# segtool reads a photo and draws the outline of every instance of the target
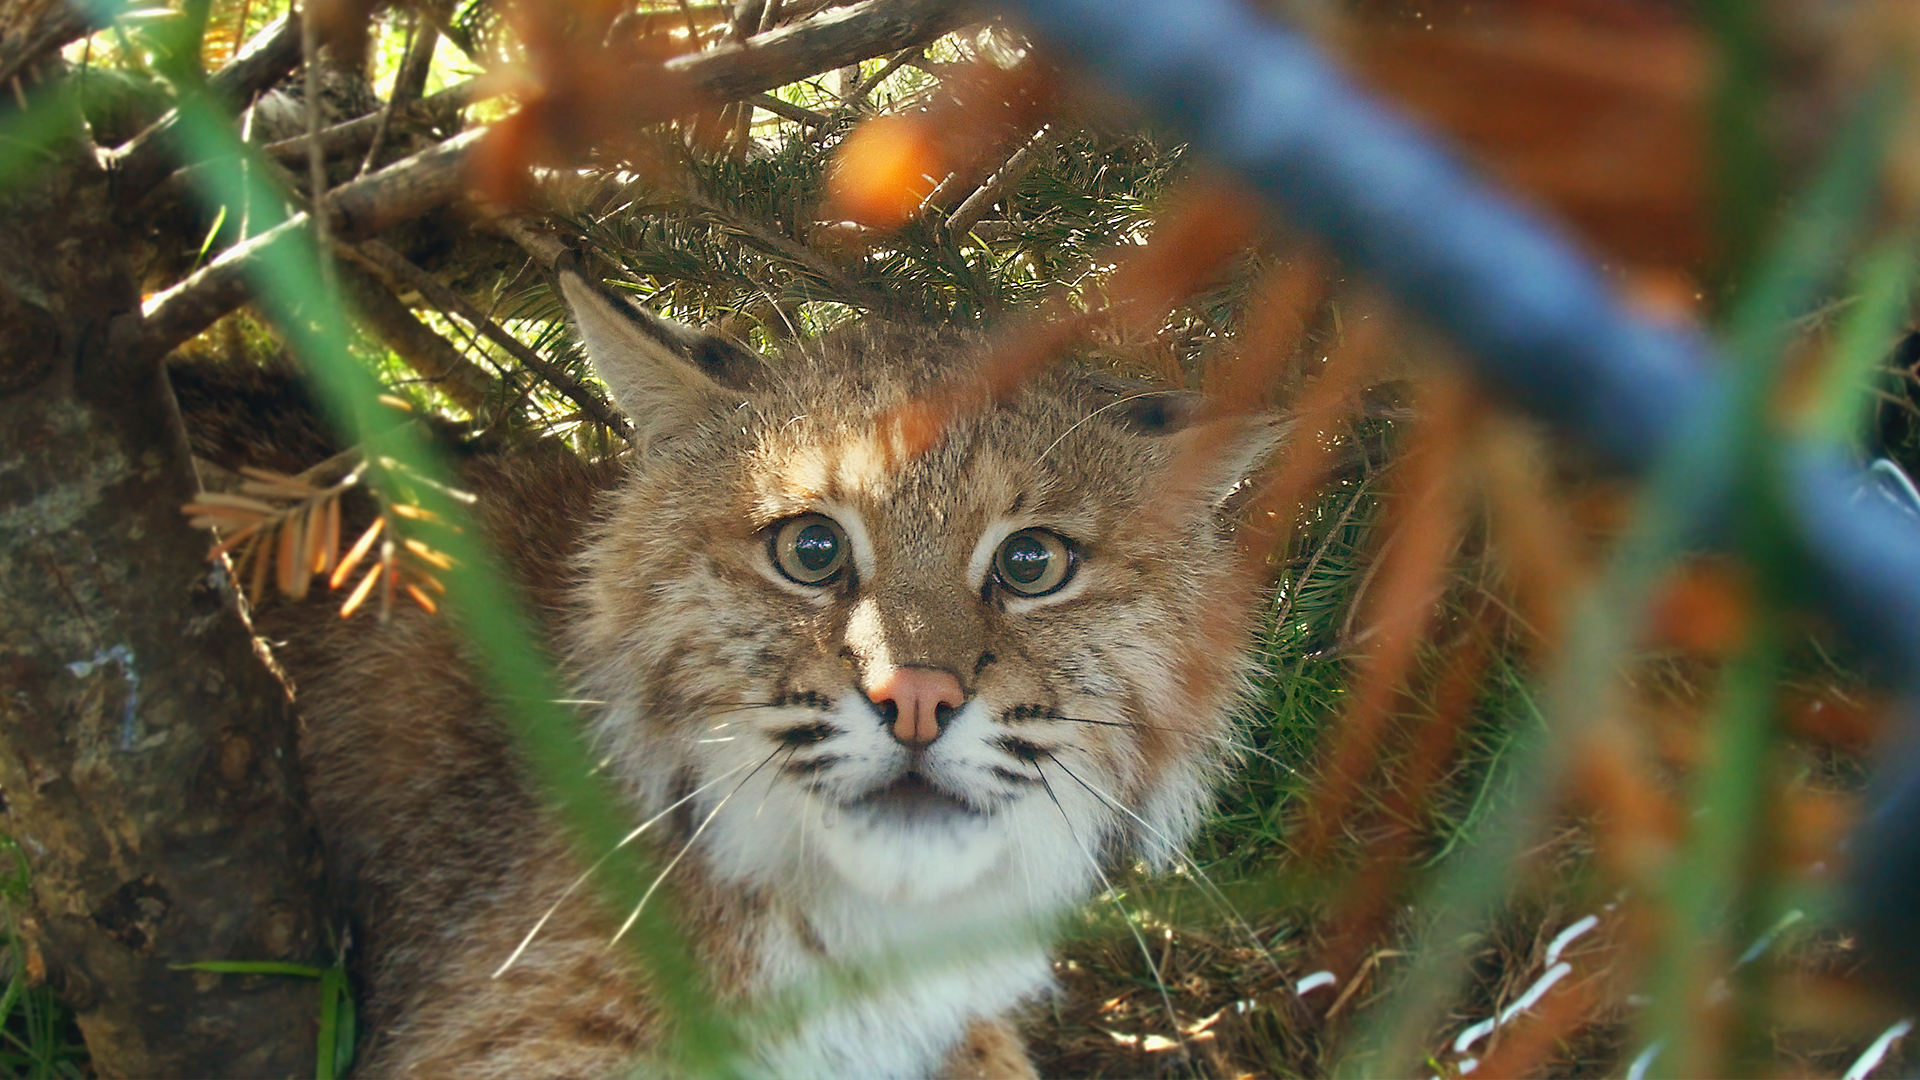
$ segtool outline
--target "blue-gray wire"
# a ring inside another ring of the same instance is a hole
[[[1427,138],[1355,89],[1300,38],[1233,0],[1001,0],[1036,37],[1188,138],[1205,157],[1232,170],[1266,197],[1287,221],[1317,236],[1346,263],[1387,288],[1406,309],[1445,331],[1466,351],[1484,385],[1633,473],[1646,472],[1694,419],[1710,412],[1726,389],[1713,375],[1708,342],[1635,316],[1616,302],[1588,261],[1552,228],[1477,181]],[[1920,670],[1920,530],[1882,500],[1860,500],[1861,470],[1827,450],[1790,451],[1786,494],[1820,587],[1811,590],[1853,639],[1911,691]],[[1857,909],[1872,946],[1889,956],[1910,997],[1920,997],[1920,762],[1910,759],[1880,777],[1881,799],[1855,843]],[[1727,493],[1703,493],[1702,507]]]

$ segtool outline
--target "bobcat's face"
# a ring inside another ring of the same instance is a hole
[[[648,440],[639,467],[614,500],[587,557],[576,658],[591,696],[606,703],[598,730],[612,759],[653,813],[672,807],[679,840],[701,852],[718,876],[807,893],[849,888],[889,901],[924,902],[975,890],[1009,908],[1044,913],[1084,899],[1106,863],[1124,851],[1164,860],[1180,848],[1198,817],[1236,698],[1250,596],[1234,575],[1231,544],[1214,522],[1217,502],[1272,439],[1265,425],[1238,424],[1199,487],[1169,471],[1177,455],[1221,431],[1143,423],[1139,409],[1072,372],[1048,373],[1006,401],[957,411],[925,453],[903,453],[896,416],[939,375],[937,355],[905,335],[847,338],[833,355],[794,360],[727,385],[686,367],[639,390],[608,377]],[[606,350],[583,313],[590,348]]]

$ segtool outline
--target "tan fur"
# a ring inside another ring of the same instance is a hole
[[[1135,855],[1164,864],[1196,827],[1241,688],[1250,605],[1214,510],[1274,439],[1264,420],[1208,433],[1222,453],[1182,456],[1179,436],[1146,429],[1113,392],[1066,367],[1044,374],[1010,399],[961,410],[927,454],[904,458],[885,420],[953,373],[972,345],[919,330],[858,330],[804,354],[712,376],[669,359],[603,355],[639,349],[604,311],[580,314],[603,371],[636,418],[643,446],[625,463],[589,466],[559,452],[480,460],[467,470],[486,527],[540,610],[555,658],[593,706],[584,721],[632,798],[636,821],[727,766],[750,778],[717,786],[664,830],[662,851],[690,850],[672,878],[694,950],[722,997],[745,1005],[927,941],[900,984],[834,1007],[788,1041],[755,1049],[767,1071],[861,1071],[860,1031],[883,1031],[872,1074],[1032,1077],[1017,1037],[994,1013],[1047,987],[1043,945],[990,945],[996,920],[1047,920],[1093,892],[1100,864]],[[564,905],[504,976],[494,971],[581,871],[533,793],[446,620],[405,609],[385,625],[337,622],[317,608],[269,607],[261,623],[297,684],[314,800],[360,929],[366,992],[362,1076],[607,1076],[659,1039],[658,1016],[588,889]],[[952,828],[900,823],[849,799],[901,769],[880,717],[859,720],[875,673],[904,665],[938,668],[958,677],[969,703],[919,766],[980,806]],[[1024,522],[1049,528],[1081,545],[1077,576],[1056,597],[1027,601],[978,576],[996,533]],[[831,588],[800,587],[769,565],[767,529],[810,511],[846,516],[859,564]],[[883,873],[920,855],[925,843],[981,863],[945,884]],[[1196,461],[1206,498],[1174,513],[1166,505],[1197,478],[1169,474],[1173,461]],[[872,828],[876,881],[857,872]],[[846,778],[861,754],[875,780]],[[832,729],[814,746],[806,725]]]

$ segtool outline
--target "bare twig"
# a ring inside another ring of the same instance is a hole
[[[482,76],[463,81],[431,95],[408,102],[395,110],[387,126],[428,119],[443,112],[452,111],[496,95],[507,88],[504,82]],[[327,127],[318,135],[322,151],[328,158],[372,144],[381,126],[384,110]],[[284,163],[305,160],[311,140],[303,135],[268,144],[264,149],[268,155]]]
[[[300,60],[300,24],[282,17],[253,38],[232,61],[208,79],[207,90],[217,100],[243,103],[281,78]],[[103,155],[103,163],[115,176],[116,194],[124,200],[137,199],[165,179],[174,162],[173,132],[178,122],[178,111],[172,109],[129,141]]]
[[[770,94],[760,92],[745,99],[748,104],[788,120],[816,128],[829,122],[827,117],[812,110],[786,102]]]
[[[321,78],[319,64],[319,41],[318,6],[310,1],[301,8],[301,25],[308,146],[309,200],[311,205],[323,205],[327,188],[326,159],[319,146],[321,95]],[[337,290],[338,281],[332,259],[330,223],[326,214],[316,214],[310,218],[314,237],[314,249],[323,283],[328,292]]]
[[[371,240],[358,245],[358,252],[395,281],[418,292],[428,303],[466,322],[476,331],[502,348],[579,406],[587,416],[625,438],[630,434],[630,426],[602,399],[572,377],[562,368],[538,354],[476,308],[456,291],[381,241]]]
[[[1009,187],[1016,183],[1034,164],[1037,153],[1047,138],[1047,128],[1043,126],[991,176],[959,205],[948,218],[946,226],[950,234],[958,236],[967,234]]]
[[[846,108],[857,108],[879,83],[883,81],[905,64],[921,55],[922,47],[918,45],[898,51],[873,74],[860,81],[845,98],[842,104]]]
[[[872,76],[861,81],[844,94],[826,118],[830,124],[840,123],[852,116],[877,84],[903,65],[911,62],[921,56],[923,49],[920,44],[900,50],[889,58],[888,62]],[[814,133],[817,138],[829,129],[823,125]]]
[[[417,8],[408,24],[408,35],[402,59],[387,100],[376,115],[376,122],[369,145],[355,176],[365,175],[378,155],[392,122],[394,111],[417,98],[430,71],[432,54],[438,39],[438,32]]]

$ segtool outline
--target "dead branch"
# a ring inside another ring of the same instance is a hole
[[[946,226],[951,235],[961,236],[967,234],[1001,196],[1026,173],[1035,161],[1035,155],[1046,139],[1047,129],[1042,127],[990,177],[958,206],[948,218]]]
[[[69,43],[83,37],[93,29],[90,21],[76,5],[65,0],[43,0],[43,2],[19,4],[0,18],[0,83],[8,82],[42,59]]]
[[[480,415],[489,397],[495,394],[496,380],[438,333],[428,328],[374,276],[348,262],[335,263],[344,297],[364,323],[413,370],[470,415]]]
[[[960,23],[966,7],[960,0],[870,0],[750,39],[745,46],[734,44],[668,62],[666,69],[712,100],[737,100],[859,59],[924,43]],[[463,189],[466,157],[486,132],[475,128],[335,190],[324,199],[331,236],[345,243],[368,238],[458,197]],[[154,362],[245,300],[248,263],[292,232],[285,225],[226,251],[198,273],[147,302],[136,356]],[[658,121],[671,118],[669,95],[660,95]]]
[[[687,81],[696,93],[712,102],[730,102],[872,56],[925,44],[962,24],[968,7],[962,0],[868,0],[748,39],[670,61],[665,66],[669,74]]]
[[[554,271],[560,261],[568,252],[568,247],[554,236],[531,229],[523,218],[504,217],[494,220],[495,227],[529,254],[548,272]]]
[[[274,84],[297,64],[302,53],[299,22],[282,17],[253,38],[232,61],[208,79],[207,90],[215,100],[241,104]],[[175,108],[126,143],[104,154],[103,161],[114,179],[115,196],[125,204],[137,200],[165,179],[173,167],[177,149],[172,141],[179,114]]]
[[[587,416],[625,438],[630,434],[630,426],[613,408],[591,390],[573,378],[562,368],[538,354],[481,312],[456,291],[388,245],[378,240],[369,240],[359,245],[356,251],[397,283],[418,292],[429,303],[450,315],[456,315],[476,331],[506,351],[579,406]]]
[[[460,193],[464,155],[483,133],[476,129],[333,191],[324,201],[334,238],[344,241],[359,240],[451,200]],[[146,302],[138,345],[130,351],[143,363],[154,363],[249,298],[248,276],[264,254],[309,226],[309,214],[302,212],[275,228],[227,249],[203,269]]]
[[[826,117],[812,110],[785,102],[767,93],[759,93],[744,99],[748,104],[785,119],[808,126],[818,127],[828,122]]]

